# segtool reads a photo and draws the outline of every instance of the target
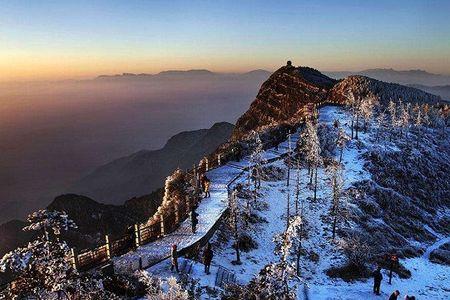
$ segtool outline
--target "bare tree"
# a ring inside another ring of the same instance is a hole
[[[339,159],[339,163],[341,163],[344,150],[347,143],[350,139],[350,137],[348,136],[343,128],[339,126],[338,131],[336,143],[338,147],[340,150]]]
[[[236,264],[241,264],[240,254],[239,243],[239,225],[238,223],[239,209],[237,201],[237,192],[238,191],[234,190],[233,191],[229,197],[229,206],[230,216],[231,226],[235,242],[234,241],[234,246],[236,253],[236,260],[231,263]]]
[[[303,140],[304,138],[303,149],[302,149],[305,154],[306,160],[311,170],[310,175],[310,184],[313,184],[313,178],[314,176],[314,201],[316,201],[317,195],[318,167],[322,164],[322,159],[320,155],[320,145],[317,133],[317,128],[316,124],[311,123],[309,120],[306,124],[306,128],[302,135]]]
[[[330,176],[330,182],[332,199],[332,203],[330,211],[332,218],[332,237],[334,241],[336,234],[337,223],[344,216],[345,210],[341,206],[341,200],[343,189],[344,184],[343,173],[342,169],[341,164],[336,162],[332,162],[327,169]]]

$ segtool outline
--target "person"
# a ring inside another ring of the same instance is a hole
[[[389,300],[397,300],[399,295],[400,295],[400,292],[397,290],[395,291],[390,295]]]
[[[378,295],[380,295],[380,288],[381,282],[383,277],[381,273],[381,267],[378,266],[376,270],[373,273],[374,281],[373,292]]]
[[[209,190],[210,186],[210,182],[209,178],[207,178],[205,174],[202,174],[201,179],[201,186],[205,194],[205,198],[210,197],[210,193]]]
[[[172,272],[175,267],[176,272],[179,273],[178,262],[178,258],[177,245],[173,244],[175,245],[172,245],[171,254],[171,270]]]
[[[210,242],[208,242],[204,250],[203,255],[203,261],[205,268],[205,273],[209,275],[210,273],[210,266],[213,256],[213,251],[212,251]]]
[[[192,231],[195,235],[196,231],[196,227],[198,223],[198,212],[197,214],[195,210],[196,208],[195,206],[191,212],[191,219]]]
[[[415,296],[410,296],[406,295],[405,298],[405,300],[415,300],[416,299]]]

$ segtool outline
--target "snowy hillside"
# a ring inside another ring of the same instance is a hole
[[[351,281],[330,277],[326,274],[330,269],[343,266],[346,262],[344,240],[348,232],[356,230],[368,233],[362,221],[354,215],[359,213],[362,200],[349,195],[343,198],[341,204],[348,212],[349,216],[338,221],[336,240],[332,240],[332,219],[330,213],[332,195],[329,172],[321,167],[318,172],[318,188],[316,201],[314,201],[307,168],[294,168],[290,170],[290,184],[287,188],[287,164],[283,161],[276,161],[270,165],[281,170],[284,178],[263,180],[257,199],[251,206],[251,220],[248,225],[242,224],[242,235],[249,235],[254,245],[247,245],[248,251],[241,251],[241,266],[233,263],[236,258],[232,229],[224,224],[211,240],[215,254],[210,276],[203,273],[203,265],[195,260],[181,263],[191,265],[188,275],[198,281],[203,299],[220,298],[222,289],[216,286],[219,267],[224,268],[235,274],[236,282],[243,285],[247,284],[267,265],[279,261],[279,256],[275,254],[276,244],[272,239],[286,229],[287,198],[290,194],[290,216],[296,215],[296,203],[298,215],[302,206],[305,237],[302,243],[299,278],[294,280],[298,288],[297,297],[302,300],[307,294],[310,299],[385,299],[397,288],[403,295],[414,295],[420,299],[448,299],[450,295],[448,284],[450,280],[450,266],[429,262],[429,252],[450,241],[449,233],[442,227],[437,227],[440,233],[436,232],[427,225],[423,228],[430,233],[430,238],[422,241],[420,236],[408,240],[409,246],[419,249],[409,259],[400,253],[400,264],[412,273],[409,278],[399,278],[398,274],[394,273],[391,286],[387,283],[388,271],[383,271],[384,278],[381,287],[383,297],[372,294],[372,278],[355,279]],[[359,140],[351,140],[345,148],[342,156],[343,174],[343,190],[353,190],[363,182],[372,182],[374,178],[366,158],[368,154],[376,151],[386,153],[398,153],[403,144],[400,138],[395,142],[385,142],[375,141],[379,128],[374,124],[366,133],[360,133]],[[332,126],[337,119],[350,136],[350,116],[340,107],[325,107],[320,110],[319,123]],[[147,270],[155,276],[169,277],[175,275],[169,271],[170,261],[167,260]],[[448,203],[435,207],[437,216],[449,216]],[[245,192],[240,192],[239,204],[242,210],[246,210]],[[384,212],[380,212],[381,216],[375,220],[364,220],[364,222],[375,222],[386,223],[383,219]],[[375,265],[372,259],[367,267],[375,269]],[[369,244],[368,251],[375,251]],[[414,154],[420,158],[420,150]],[[297,179],[300,188],[297,195]],[[339,151],[335,151],[334,155],[338,158]],[[370,235],[367,241],[371,244]],[[437,226],[430,221],[431,226]],[[388,254],[390,249],[384,249]]]
[[[119,239],[108,231],[103,243],[97,247],[82,250],[69,248],[60,232],[69,228],[65,224],[74,217],[63,212],[41,211],[29,216],[27,230],[37,230],[42,234],[27,246],[8,253],[0,260],[0,271],[14,271],[13,281],[0,291],[0,299],[39,297],[56,300],[63,292],[75,298],[84,293],[84,286],[93,296],[85,299],[135,299],[144,296],[149,299],[284,299],[385,299],[395,290],[419,298],[450,299],[450,170],[449,107],[423,92],[354,75],[337,83],[313,69],[293,66],[289,62],[267,80],[251,107],[238,121],[231,139],[203,158],[189,170],[178,169],[166,179],[161,205],[142,222],[130,225]],[[382,275],[381,297],[373,293],[373,271],[379,268]],[[57,286],[48,276],[48,265],[61,267],[51,268],[52,278],[59,280]]]

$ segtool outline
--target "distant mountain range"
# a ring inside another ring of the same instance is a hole
[[[195,69],[191,70],[169,70],[160,72],[156,74],[142,73],[138,74],[132,73],[126,73],[110,75],[100,75],[94,80],[130,80],[153,79],[182,78],[194,78],[198,79],[198,77],[240,77],[257,76],[261,76],[265,78],[269,76],[272,72],[260,69],[254,70],[248,72],[242,73],[218,73],[214,72],[204,69]]]
[[[378,69],[370,69],[359,71],[349,71],[323,72],[323,74],[335,79],[343,79],[352,75],[359,75],[368,77],[386,82],[396,83],[411,86],[433,94],[441,96],[445,100],[450,101],[450,75],[435,74],[422,70],[404,70],[384,69],[380,68]],[[255,70],[244,73],[218,73],[203,69],[195,69],[191,70],[169,70],[154,74],[142,73],[138,74],[130,73],[126,73],[110,75],[100,75],[95,80],[109,81],[140,80],[179,79],[219,78],[236,78],[255,77],[268,78],[272,72],[266,70],[260,69]]]
[[[111,204],[121,204],[125,200],[137,195],[144,195],[163,186],[165,177],[169,175],[178,167],[182,169],[190,168],[194,163],[198,163],[201,158],[212,152],[221,144],[228,140],[234,127],[231,123],[224,122],[214,124],[211,128],[182,132],[170,138],[164,147],[158,150],[143,150],[135,153],[128,156],[119,158],[111,162],[99,167],[90,174],[78,181],[68,192],[82,194],[93,198],[101,202]]]

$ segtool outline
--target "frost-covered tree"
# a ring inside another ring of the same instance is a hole
[[[250,166],[249,169],[250,175],[253,180],[255,190],[260,189],[263,172],[262,171],[264,165],[266,161],[265,157],[265,153],[262,142],[258,133],[257,132],[253,132],[254,139],[253,150],[250,156],[249,162]]]
[[[296,274],[298,270],[290,260],[291,254],[295,253],[298,263],[297,267],[299,268],[300,248],[301,250],[300,229],[302,224],[302,220],[300,216],[295,216],[290,221],[287,230],[282,234],[275,236],[274,241],[276,245],[275,253],[279,256],[279,261],[271,264],[267,265],[253,281],[253,286],[256,291],[257,296],[263,299],[296,299],[296,285],[291,280],[298,277]]]
[[[364,121],[364,125],[363,127],[365,132],[367,132],[368,126],[370,123],[373,113],[374,107],[376,103],[376,99],[373,97],[365,97],[361,102],[360,109],[360,113]]]
[[[137,275],[141,283],[145,286],[146,292],[146,298],[149,300],[186,300],[190,299],[189,292],[179,283],[175,277],[169,277],[166,282],[165,282],[158,278],[151,276],[148,272],[144,271],[139,271]]]
[[[347,264],[357,270],[354,271],[360,271],[365,272],[367,264],[371,259],[371,250],[368,244],[367,240],[357,233],[352,233],[344,239],[339,240],[339,247],[343,252],[347,260]]]
[[[400,112],[398,120],[398,124],[401,129],[401,132],[402,136],[404,131],[406,135],[406,138],[409,136],[407,135],[410,123],[410,103],[405,104],[401,103],[400,102],[399,107]]]
[[[347,105],[348,109],[351,119],[351,136],[352,140],[354,138],[358,139],[358,131],[359,119],[361,111],[362,98],[358,96],[355,96],[354,92],[350,92],[346,95],[347,101]]]
[[[332,235],[333,241],[335,238],[337,225],[339,220],[345,217],[345,211],[341,204],[341,199],[343,191],[344,182],[344,178],[342,169],[341,164],[336,162],[332,162],[327,169],[330,177],[330,182],[332,203],[330,211],[330,214],[332,218]]]
[[[311,185],[313,182],[313,176],[314,178],[314,201],[316,201],[317,195],[317,186],[318,172],[318,168],[322,162],[322,159],[320,155],[321,150],[319,141],[317,133],[317,126],[311,122],[307,121],[305,130],[302,132],[303,146],[302,152],[304,153],[309,168],[310,182]]]
[[[234,189],[229,198],[229,205],[231,228],[233,233],[234,239],[234,246],[236,254],[236,260],[232,262],[235,264],[241,264],[240,256],[239,241],[239,224],[238,219],[240,214],[237,199],[237,191],[235,190]]]
[[[423,124],[426,126],[430,126],[431,123],[430,118],[430,107],[428,103],[427,103],[422,106],[423,118]]]
[[[301,216],[297,215],[290,219],[288,228],[283,234],[276,238],[276,241],[280,250],[282,260],[289,262],[290,257],[292,254],[295,258],[295,266],[297,276],[300,275],[300,261],[302,244],[303,232],[303,220]]]
[[[350,139],[350,138],[346,133],[344,129],[340,126],[338,127],[338,131],[336,143],[337,146],[340,150],[339,159],[339,163],[341,163],[344,150],[346,145]]]
[[[70,261],[71,252],[67,244],[60,240],[60,232],[76,227],[75,223],[63,212],[41,210],[28,216],[29,225],[24,230],[40,231],[41,235],[24,247],[20,247],[4,255],[0,262],[0,271],[11,270],[16,276],[13,283],[2,292],[9,299],[56,299],[62,295],[70,299],[83,295],[87,299],[100,299],[108,296],[110,300],[118,298],[103,289],[100,280],[82,276],[74,269]]]
[[[188,177],[184,172],[177,168],[171,175],[166,178],[164,192],[163,200],[156,213],[151,217],[149,219],[146,224],[149,226],[161,221],[161,216],[166,217],[172,215],[178,210],[179,215],[186,215],[190,208],[191,204],[186,201],[189,199],[195,199],[194,189],[189,181]]]
[[[390,125],[390,140],[392,140],[392,135],[393,135],[398,124],[397,113],[397,107],[396,103],[392,100],[390,100],[388,105],[388,109]]]
[[[386,114],[385,110],[379,110],[376,116],[377,131],[376,132],[376,141],[378,141],[380,136],[384,133],[385,130],[387,125],[386,120]]]

